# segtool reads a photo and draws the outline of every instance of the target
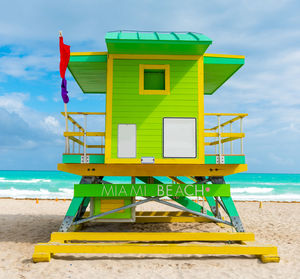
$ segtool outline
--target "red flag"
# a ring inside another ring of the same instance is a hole
[[[65,77],[65,73],[69,62],[70,56],[70,46],[63,43],[63,38],[61,35],[59,38],[60,56],[60,75],[63,80]]]

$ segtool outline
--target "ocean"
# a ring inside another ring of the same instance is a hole
[[[23,198],[56,199],[68,199],[73,197],[73,185],[80,182],[80,177],[72,174],[55,171],[0,171],[0,197]],[[282,174],[248,173],[236,174],[226,177],[226,183],[230,184],[232,196],[234,200],[278,201],[300,201],[300,174]],[[105,177],[105,180],[114,183],[130,183],[130,178],[122,177]],[[170,183],[170,180],[163,179],[163,183]]]

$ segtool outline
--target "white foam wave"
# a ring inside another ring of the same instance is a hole
[[[238,182],[232,181],[234,182],[228,182],[229,184],[234,185],[242,185],[240,184],[255,185],[276,186],[300,186],[300,181],[299,183],[295,182]]]
[[[288,194],[270,195],[242,195],[232,194],[232,198],[235,200],[248,201],[288,201],[286,202],[300,201],[300,195],[298,194],[286,193]]]
[[[73,197],[73,189],[62,188],[58,190],[60,191],[58,192],[51,192],[46,189],[34,190],[19,190],[12,187],[12,188],[4,190],[0,190],[0,197],[21,198],[29,198],[50,199],[57,199],[55,198],[64,199],[68,199]]]
[[[273,191],[275,189],[273,188],[265,188],[251,187],[247,187],[245,188],[231,188],[231,192],[234,193],[247,193],[251,194],[258,193],[268,193]]]
[[[49,179],[30,179],[26,180],[20,179],[6,179],[2,177],[0,177],[0,183],[25,183],[27,184],[32,183],[30,184],[35,183],[46,182],[48,183],[52,181]]]

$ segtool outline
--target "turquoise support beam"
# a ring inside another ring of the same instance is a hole
[[[75,217],[84,198],[82,198],[74,197],[72,200],[68,210],[66,214],[66,216],[71,216]]]

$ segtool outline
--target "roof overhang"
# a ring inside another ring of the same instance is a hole
[[[209,54],[204,54],[204,94],[211,95],[221,86],[239,69],[243,66],[245,58],[244,56],[236,55]]]
[[[203,34],[191,32],[149,32],[127,31],[117,31],[113,32],[108,32],[105,38],[109,54],[144,54],[151,55],[155,54],[162,55],[203,55],[203,54],[212,42],[212,40]]]
[[[107,65],[107,52],[81,52],[79,53],[71,53],[70,60],[68,66],[68,68],[76,81],[84,93],[106,93]],[[244,63],[244,56],[232,55],[210,54],[204,54],[204,94],[211,95],[233,75]]]
[[[107,67],[107,52],[81,52],[79,53],[71,53],[68,68],[76,81],[84,93],[106,93],[106,83],[107,73],[106,75]]]

